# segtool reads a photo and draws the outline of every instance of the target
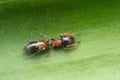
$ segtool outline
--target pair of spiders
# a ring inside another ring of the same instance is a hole
[[[77,43],[78,43],[80,42],[75,42],[75,36],[80,36],[72,33],[66,32],[59,35],[61,36],[57,39],[51,38],[50,38],[45,35],[40,34],[46,39],[42,40],[35,41],[31,41],[26,45],[24,47],[24,51],[30,53],[34,53],[34,55],[41,52],[42,51],[47,50],[58,47],[64,47],[64,49],[71,49],[74,45],[75,47]]]

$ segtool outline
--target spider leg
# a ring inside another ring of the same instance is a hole
[[[49,37],[48,36],[41,33],[40,34],[43,38],[48,39]]]
[[[65,46],[68,47],[66,48],[76,46],[76,43],[74,43],[70,45]]]
[[[59,35],[63,37],[69,36],[73,37],[77,36],[77,35],[73,33],[66,32]]]
[[[34,56],[41,52],[43,50],[38,50],[37,52],[25,58],[25,59],[29,59]]]
[[[69,45],[68,44],[65,48],[64,46],[64,49],[73,49],[70,47],[76,46],[76,43],[73,44]]]

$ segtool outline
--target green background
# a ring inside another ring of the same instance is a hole
[[[120,78],[120,0],[0,0],[0,43],[1,41],[0,48],[0,80],[119,80]],[[78,47],[71,50],[63,50],[63,48],[55,50],[53,48],[52,50],[43,52],[43,54],[35,56],[33,58],[25,60],[25,57],[29,57],[21,50],[28,41],[33,40],[42,39],[42,37],[38,34],[42,33],[47,35],[51,37],[58,38],[60,33],[65,32],[72,32],[80,35],[80,37],[76,37],[76,41],[80,41],[82,42],[76,46]]]

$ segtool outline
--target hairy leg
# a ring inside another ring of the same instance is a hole
[[[66,32],[59,35],[63,37],[69,36],[73,37],[78,36],[80,35],[72,33]]]
[[[70,45],[65,46],[68,47],[66,48],[76,46],[76,43],[74,43]]]
[[[25,58],[25,59],[29,59],[34,56],[41,52],[41,50],[38,50],[37,52]]]
[[[73,46],[76,46],[76,43],[70,45],[68,45],[65,47],[64,48],[65,50],[70,49],[72,49]]]

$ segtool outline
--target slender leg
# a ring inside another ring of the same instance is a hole
[[[73,49],[70,47],[76,46],[76,43],[70,45],[68,45],[65,47],[64,48],[65,50],[69,49]]]
[[[64,50],[72,49],[70,47],[68,48],[69,47],[64,47]]]
[[[69,47],[76,46],[76,43],[73,44],[65,46],[68,48]]]
[[[40,33],[41,36],[46,39],[48,39],[50,38],[46,35],[42,35],[44,34]]]
[[[80,36],[79,34],[69,33],[71,32],[66,32],[59,35],[63,37],[69,36],[73,37]]]
[[[62,34],[59,35],[63,37],[69,36],[74,37],[76,36],[76,34],[70,33],[68,33],[70,32],[66,32]]]
[[[37,52],[31,55],[24,59],[29,59],[34,56],[41,52],[41,50],[38,50]]]
[[[51,55],[50,52],[50,48],[47,53],[46,57],[49,57]]]

